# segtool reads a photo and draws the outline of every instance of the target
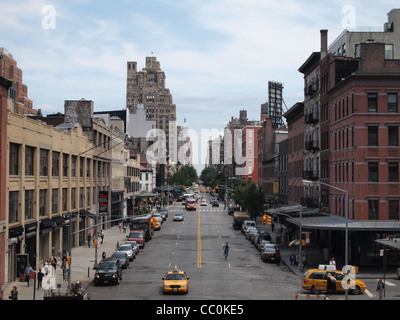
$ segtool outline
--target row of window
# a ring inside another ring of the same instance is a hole
[[[90,171],[91,163],[92,161],[95,168],[97,163],[97,177],[107,177],[110,169],[110,165],[109,162],[97,161],[91,159],[53,151],[51,152],[45,149],[39,149],[39,176],[52,176],[57,177],[61,175],[64,177],[68,177],[69,171],[69,157],[71,157],[71,168],[70,173],[71,177],[76,177],[79,172],[79,177],[84,177],[86,170],[86,176],[91,177]],[[21,152],[22,147],[20,144],[10,143],[9,160],[9,175],[20,175],[22,163]],[[29,146],[25,146],[24,172],[26,176],[31,176],[35,175],[34,169],[36,156],[35,155],[37,148]],[[93,178],[95,175],[95,169],[93,171]],[[79,168],[78,165],[78,157],[79,159]]]
[[[39,196],[39,200],[37,209],[39,217],[49,216],[49,213],[54,214],[85,208],[90,206],[94,203],[96,203],[96,196],[95,187],[82,187],[78,188],[72,187],[74,188],[61,188],[61,193],[59,188],[35,190],[25,190],[24,193],[25,204],[24,211],[25,220],[32,219],[34,218],[34,214],[36,201],[36,197]],[[9,191],[9,223],[14,223],[19,222],[20,218],[19,214],[20,206],[19,207],[21,192],[19,191]],[[67,199],[71,199],[69,209]],[[51,197],[50,205],[49,206],[48,197]],[[92,198],[90,193],[92,188]],[[35,192],[39,192],[38,196]]]

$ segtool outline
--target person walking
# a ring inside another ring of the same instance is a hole
[[[104,243],[104,230],[102,230],[101,233],[101,243]]]
[[[13,286],[13,288],[10,294],[9,299],[14,300],[18,300],[19,298],[19,294],[17,290],[17,287],[15,286]]]
[[[382,300],[383,296],[383,293],[385,286],[382,280],[383,279],[379,279],[377,286],[377,287],[376,291],[378,291],[379,299],[380,300]]]
[[[67,256],[67,254],[65,250],[64,249],[62,256],[62,262],[61,267],[63,271],[63,281],[68,281],[68,276],[67,259],[68,261]]]
[[[44,266],[44,272],[46,276],[48,273],[49,264],[48,259],[45,259]]]
[[[33,272],[33,269],[29,263],[26,268],[24,273],[26,278],[25,279],[27,283],[28,288],[30,285],[30,273]]]
[[[91,243],[92,237],[90,231],[87,237],[88,247],[89,249],[91,245]]]
[[[37,279],[38,283],[37,287],[38,291],[42,286],[42,282],[44,275],[44,274],[41,269],[40,269],[38,273],[37,274]]]

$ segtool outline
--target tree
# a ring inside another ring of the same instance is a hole
[[[217,170],[213,167],[207,167],[202,170],[200,177],[200,179],[203,183],[206,186],[214,188],[215,186],[225,184],[226,180],[226,178],[224,174],[216,171]]]
[[[198,178],[196,170],[194,167],[187,165],[180,167],[180,170],[173,175],[169,175],[167,178],[168,184],[172,185],[172,184],[189,186],[190,185],[191,185],[198,180]]]
[[[259,215],[259,213],[263,212],[264,200],[264,194],[262,188],[257,186],[253,181],[247,180],[245,186],[242,180],[235,180],[233,186],[233,194],[232,198],[234,199],[235,203],[242,207],[242,210],[247,211],[252,219]]]

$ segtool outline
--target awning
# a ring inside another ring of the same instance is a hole
[[[62,228],[63,224],[64,224],[65,220],[62,216],[54,216],[56,217],[52,217],[53,222],[54,220],[53,230],[57,230],[61,228]]]
[[[80,217],[88,217],[94,219],[96,219],[96,215],[86,210],[80,210],[79,213]]]
[[[53,227],[55,223],[52,219],[46,218],[41,220],[40,221],[40,235],[44,235],[48,233],[52,232],[53,228]]]
[[[395,249],[400,250],[400,240],[399,238],[395,238],[393,239],[382,239],[374,240],[377,242],[381,244]]]
[[[9,238],[16,238],[22,235],[24,231],[24,227],[20,225],[21,226],[10,227],[9,230]]]

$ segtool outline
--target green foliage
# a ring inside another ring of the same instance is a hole
[[[233,186],[233,193],[232,198],[234,199],[235,203],[241,206],[243,210],[247,210],[250,216],[250,217],[254,218],[263,212],[264,200],[264,193],[261,187],[259,187],[253,182],[249,180],[247,181],[245,187],[243,184],[244,182],[239,180],[235,180]]]
[[[226,178],[224,174],[222,173],[217,172],[214,167],[207,167],[202,170],[200,177],[200,179],[203,183],[203,185],[213,188],[218,185],[224,185],[226,182]]]
[[[195,168],[191,166],[187,165],[180,167],[180,170],[173,175],[168,175],[167,179],[167,183],[170,185],[176,184],[177,185],[183,185],[187,186],[192,185],[192,183],[197,181],[198,179],[197,173]]]

